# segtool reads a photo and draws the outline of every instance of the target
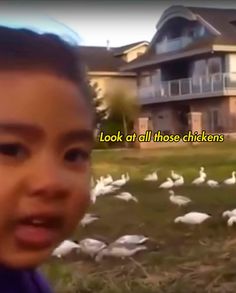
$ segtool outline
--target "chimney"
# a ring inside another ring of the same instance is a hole
[[[111,41],[107,40],[107,50],[110,50],[110,42]]]

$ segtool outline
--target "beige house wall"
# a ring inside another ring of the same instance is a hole
[[[92,82],[96,82],[104,95],[108,95],[113,93],[118,90],[118,91],[122,90],[132,95],[137,95],[137,91],[136,78],[135,76],[131,77],[126,77],[128,76],[123,77],[117,76],[92,76],[91,74],[90,78]]]
[[[147,45],[143,45],[143,46],[138,47],[135,49],[133,49],[127,53],[127,54],[123,56],[123,58],[126,62],[130,62],[137,58],[139,55],[140,54],[146,53],[144,52],[146,51],[148,46]]]
[[[225,72],[229,72],[236,73],[236,54],[227,54],[225,57]]]

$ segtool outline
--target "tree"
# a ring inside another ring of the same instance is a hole
[[[95,112],[95,124],[97,129],[99,129],[100,125],[101,125],[102,121],[108,118],[108,107],[105,102],[105,99],[101,92],[101,90],[98,85],[97,82],[94,82],[90,81],[89,84],[90,95],[92,100],[92,104]]]
[[[139,105],[136,97],[131,95],[126,92],[122,90],[118,90],[108,96],[107,99],[109,115],[110,119],[120,120],[122,124],[124,136],[126,136],[127,135],[129,130],[133,127],[133,124],[138,115],[139,109]],[[128,144],[125,140],[125,145],[127,148]]]

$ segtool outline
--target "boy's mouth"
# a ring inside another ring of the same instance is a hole
[[[63,220],[62,216],[55,215],[49,214],[36,214],[20,218],[16,223],[14,231],[14,235],[17,242],[21,247],[28,249],[44,249],[49,247],[54,244],[57,240],[61,230],[63,230]]]

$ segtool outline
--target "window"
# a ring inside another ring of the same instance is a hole
[[[193,76],[202,76],[206,75],[206,73],[207,65],[206,60],[198,60],[194,62],[193,71]]]
[[[219,111],[217,110],[211,110],[209,113],[209,130],[212,132],[219,132],[221,129],[220,122]]]
[[[195,86],[199,86],[200,84],[200,77],[202,77],[206,76],[207,67],[207,63],[206,60],[198,60],[194,62],[193,67],[192,77],[193,81],[193,85]]]
[[[214,74],[222,72],[221,59],[220,57],[213,57],[215,58],[210,58],[208,61],[208,73],[210,74]]]

